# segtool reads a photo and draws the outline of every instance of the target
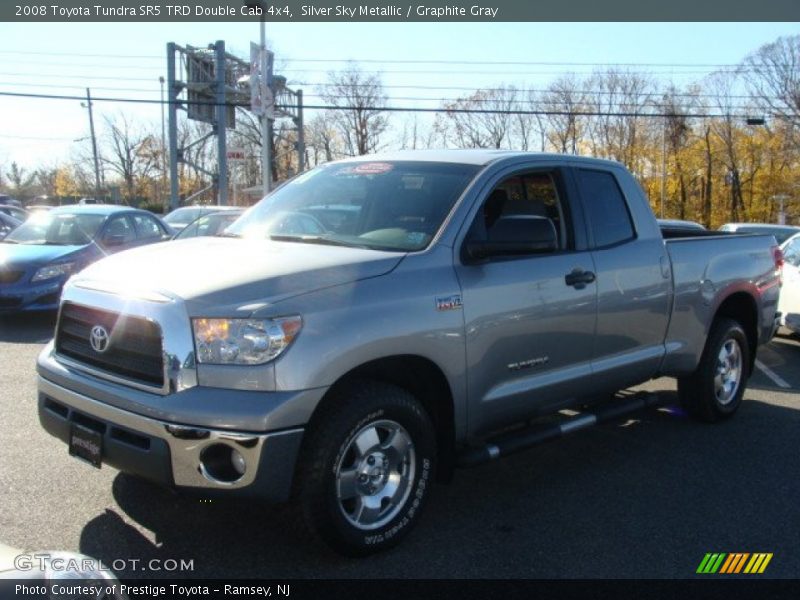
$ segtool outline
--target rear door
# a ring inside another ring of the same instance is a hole
[[[469,407],[469,427],[473,433],[480,433],[569,403],[588,388],[591,376],[591,364],[596,314],[596,285],[586,276],[583,282],[568,283],[567,278],[574,273],[592,274],[594,268],[591,254],[587,248],[585,230],[579,208],[570,198],[574,193],[561,167],[510,168],[491,182],[477,209],[462,244],[472,239],[485,239],[494,222],[501,216],[530,215],[549,218],[553,223],[559,238],[559,249],[553,253],[496,258],[471,265],[456,249],[456,271],[462,288],[463,310],[465,320]]]
[[[593,260],[597,276],[597,332],[594,340],[593,365],[595,390],[617,390],[646,380],[656,373],[665,352],[664,341],[670,313],[671,289],[670,261],[658,227],[635,226],[637,222],[655,221],[646,205],[639,206],[631,202],[642,198],[628,198],[623,192],[622,183],[614,169],[590,168],[574,168],[573,172],[585,212]],[[625,193],[634,194],[633,183],[630,179],[631,186]]]
[[[169,238],[167,231],[158,221],[155,217],[147,214],[135,213],[131,215],[131,217],[135,226],[137,237],[136,245],[141,245],[159,242]]]
[[[118,214],[110,217],[106,224],[101,237],[101,244],[106,252],[112,253],[127,249],[135,245],[137,240],[134,226],[127,214]]]

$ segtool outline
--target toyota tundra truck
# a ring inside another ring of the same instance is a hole
[[[772,236],[660,230],[643,191],[625,167],[613,162],[572,156],[477,150],[408,151],[323,164],[294,178],[253,206],[220,236],[156,244],[107,257],[72,277],[63,290],[54,339],[38,357],[38,409],[42,427],[68,445],[70,455],[185,491],[248,496],[259,502],[291,502],[317,536],[344,554],[361,555],[387,548],[401,540],[418,522],[435,480],[447,480],[456,466],[481,463],[611,417],[649,401],[613,393],[663,375],[677,378],[679,399],[688,414],[710,423],[730,418],[739,407],[759,347],[773,336],[781,281],[781,255]],[[557,422],[555,413],[575,415]]]

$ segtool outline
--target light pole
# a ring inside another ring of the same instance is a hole
[[[159,186],[161,198],[162,207],[164,203],[166,175],[166,168],[165,127],[165,104],[164,89],[165,79],[163,76],[159,76],[161,103],[161,181]]]
[[[81,103],[81,106],[88,109],[90,128],[90,132],[92,143],[93,155],[95,174],[95,200],[100,201],[100,173],[96,139],[93,119],[92,102],[91,103],[90,89],[86,88],[87,103]]]
[[[777,200],[779,203],[778,225],[786,225],[785,212],[785,207],[784,202],[790,198],[787,194],[780,194],[772,196],[772,200]]]
[[[243,5],[253,10],[258,9],[260,24],[260,58],[259,62],[260,72],[259,80],[261,89],[262,112],[259,116],[261,133],[261,148],[262,192],[264,196],[270,192],[271,174],[270,154],[271,146],[268,104],[271,104],[271,91],[268,86],[268,72],[265,25],[267,5],[263,0],[243,0]]]

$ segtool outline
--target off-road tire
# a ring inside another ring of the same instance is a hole
[[[740,406],[750,372],[750,349],[747,336],[741,325],[733,319],[722,317],[716,319],[712,325],[701,359],[694,373],[686,377],[678,379],[678,394],[682,406],[693,418],[707,422],[717,422],[731,417]],[[727,376],[731,378],[733,355],[737,364],[738,376],[735,388],[722,385]]]
[[[400,387],[377,381],[359,380],[334,391],[312,420],[303,443],[298,463],[293,497],[309,530],[336,551],[349,556],[361,556],[385,550],[395,545],[411,531],[418,521],[434,480],[437,449],[435,431],[428,413],[412,394]],[[376,517],[373,523],[354,523],[360,507],[374,502],[387,503],[387,508],[372,509],[373,514],[380,510],[386,510],[383,518]],[[394,435],[411,446],[402,465],[392,464],[401,453],[386,445]],[[367,478],[363,484],[357,479],[358,490],[353,498],[342,499],[342,490],[354,490],[344,482],[352,481],[343,475],[353,472],[359,473],[358,478]],[[406,474],[404,491],[393,498],[383,497],[393,481],[403,481],[402,472]],[[375,490],[380,487],[381,478],[374,474],[379,471],[385,479],[384,487],[372,494],[362,486],[373,484],[372,478],[378,477]],[[369,451],[361,453],[361,446],[367,446],[367,438],[381,442],[371,445]],[[381,463],[381,454],[384,450],[386,459]]]

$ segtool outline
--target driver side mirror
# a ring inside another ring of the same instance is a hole
[[[466,242],[465,249],[466,256],[472,262],[479,262],[497,256],[519,256],[553,252],[559,249],[556,231],[553,223],[549,218],[537,216],[523,215],[508,215],[501,218],[489,229],[486,240],[471,240]]]

